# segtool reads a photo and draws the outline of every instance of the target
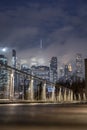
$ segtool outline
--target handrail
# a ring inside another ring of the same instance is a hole
[[[45,83],[55,86],[55,83],[48,81],[45,79],[43,79],[33,75],[23,71],[16,68],[10,66],[6,64],[1,64],[0,62],[0,66],[3,66],[7,68],[11,69],[15,71],[29,76],[35,78],[33,79],[37,79],[43,82],[47,82]]]

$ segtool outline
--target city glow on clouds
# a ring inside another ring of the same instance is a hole
[[[45,65],[45,61],[43,57],[44,56],[40,57],[32,57],[30,61],[30,66],[35,65]]]
[[[2,51],[5,52],[6,52],[8,48],[3,48]]]
[[[0,52],[2,53],[6,53],[10,52],[10,48],[6,47],[0,47]]]
[[[76,53],[82,53],[83,57],[87,57],[87,1],[85,0],[32,0],[28,0],[30,1],[24,0],[16,0],[14,1],[8,0],[8,4],[6,0],[0,1],[0,47],[5,47],[16,48],[18,57],[26,59],[29,64],[30,62],[33,57],[37,57],[38,61],[45,64],[48,64],[51,57],[53,56],[57,56],[59,64],[66,64],[71,62],[74,60]],[[43,47],[42,51],[43,59],[40,58],[39,49],[40,43],[40,39],[44,40],[43,41]]]

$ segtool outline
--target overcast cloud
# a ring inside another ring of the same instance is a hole
[[[76,53],[82,53],[83,57],[87,57],[87,1],[85,0],[33,0],[14,0],[13,4],[12,1],[8,0],[9,1],[3,0],[3,2],[0,1],[0,46],[2,47],[6,47],[15,48],[17,51],[17,55],[22,58],[26,58],[30,63],[30,58],[36,56],[36,54],[38,58],[39,52],[40,39],[44,40],[43,41],[43,46],[42,55],[44,58],[47,64],[52,56],[57,56],[59,60],[57,61],[62,64],[66,64],[70,62],[70,61],[75,59],[74,58]]]

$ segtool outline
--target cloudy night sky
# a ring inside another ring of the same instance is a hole
[[[0,47],[8,47],[12,49],[16,49],[18,57],[26,59],[29,62],[32,57],[39,57],[41,53],[42,55],[45,60],[45,64],[47,64],[49,60],[52,56],[57,56],[58,58],[59,63],[65,64],[68,63],[75,58],[76,53],[82,53],[83,57],[87,57],[87,0],[0,0]],[[43,46],[42,52],[40,52],[40,41],[42,38]]]

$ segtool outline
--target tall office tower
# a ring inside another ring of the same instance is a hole
[[[64,75],[65,81],[68,80],[70,80],[72,75],[72,68],[71,64],[67,64],[69,65],[65,65],[64,71]]]
[[[64,72],[64,76],[66,81],[68,78],[69,72],[68,65],[65,65]]]
[[[9,79],[8,81],[9,75],[7,70],[6,67],[2,66],[0,66],[0,98],[7,98],[8,97],[9,87],[8,82],[9,84]],[[7,59],[4,55],[0,55],[0,63],[4,65],[7,65],[8,63]]]
[[[2,64],[7,65],[8,63],[7,59],[4,55],[0,55],[0,64]]]
[[[64,76],[64,68],[61,67],[59,70],[60,76],[60,78]]]
[[[16,68],[16,52],[13,48],[12,53],[12,67]]]
[[[18,82],[19,77],[18,79],[19,75],[15,70],[14,72],[14,94],[18,92],[19,80]],[[12,67],[15,68],[16,68],[16,50],[13,49],[12,52]]]
[[[82,56],[79,52],[76,56],[76,76],[81,78],[83,73],[83,68],[82,70],[83,65]]]
[[[57,57],[52,57],[50,63],[50,81],[56,83],[58,79],[57,64]]]
[[[28,88],[29,88],[29,77],[28,76],[24,76],[24,75],[20,76],[20,83],[19,84],[21,84],[19,85],[19,91],[23,91],[23,88],[24,88],[24,95],[26,95],[26,92],[28,91]],[[31,70],[27,64],[23,64],[21,65],[21,69],[24,72],[28,74],[31,74]],[[25,97],[26,97],[26,96]]]
[[[87,99],[87,59],[85,59],[85,85],[86,97]]]
[[[72,65],[70,64],[68,64],[68,68],[69,74],[69,78],[71,78],[72,74]]]

